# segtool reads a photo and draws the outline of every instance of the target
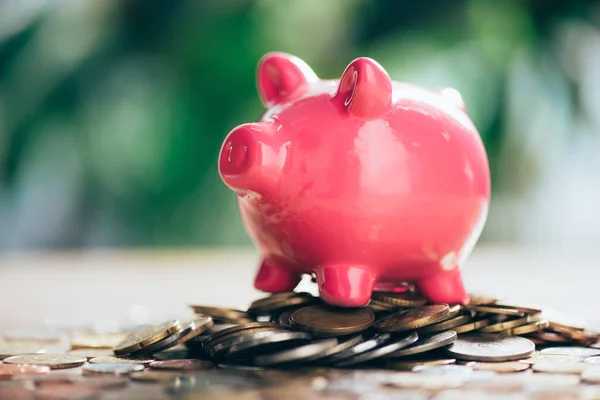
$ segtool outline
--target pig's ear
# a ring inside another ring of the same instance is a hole
[[[260,60],[257,70],[257,84],[259,94],[263,103],[267,108],[284,102],[291,97],[304,93],[307,89],[309,83],[317,81],[318,77],[306,63],[300,59],[292,55],[279,52],[272,52],[267,54]]]
[[[465,104],[461,95],[459,91],[453,88],[444,88],[439,92],[442,97],[453,104],[456,107],[462,110],[466,113],[467,111]]]
[[[339,82],[338,90],[333,99],[337,105],[351,114],[359,118],[368,120],[378,118],[391,109],[392,89],[392,82],[388,74],[380,64],[369,58],[358,58],[349,64],[345,70]]]

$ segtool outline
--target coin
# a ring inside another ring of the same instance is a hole
[[[391,311],[397,309],[397,307],[387,303],[378,300],[372,299],[371,298],[368,305],[366,306],[374,312],[378,312]]]
[[[114,354],[111,349],[97,348],[89,348],[85,349],[81,349],[71,350],[68,354],[85,357],[89,360],[93,358],[100,357],[110,357]]]
[[[151,345],[180,330],[181,326],[180,322],[176,320],[172,320],[160,324],[147,326],[129,335],[113,349],[116,355],[125,355],[142,349]]]
[[[134,364],[147,365],[156,360],[150,358],[146,358],[138,357],[140,358],[126,357],[97,357],[90,360],[89,359],[89,363],[98,364],[111,363],[109,364],[115,363]]]
[[[151,355],[170,348],[180,344],[182,339],[191,333],[196,327],[195,323],[196,322],[192,321],[182,326],[182,329],[172,334],[157,342],[143,348],[130,354],[134,356],[143,354],[147,354]],[[212,323],[212,317],[208,317]],[[205,326],[204,330],[208,329]]]
[[[290,322],[290,319],[291,313],[296,310],[288,310],[283,312],[279,315],[279,316],[277,320],[279,324],[283,327],[287,329],[292,329],[292,326]]]
[[[82,374],[87,376],[92,375],[126,375],[132,372],[140,371],[144,370],[144,366],[139,364],[111,363],[104,363],[100,364],[90,364],[83,366],[82,370]]]
[[[600,356],[595,356],[591,357],[587,357],[583,359],[583,362],[587,364],[595,364],[600,365]]]
[[[417,330],[420,333],[426,333],[428,334],[452,329],[455,327],[463,325],[469,323],[471,319],[470,315],[466,314],[463,314],[450,319],[447,319],[441,322],[426,326]]]
[[[469,294],[470,300],[468,304],[473,306],[482,305],[487,305],[495,303],[500,300],[497,297],[485,294],[477,293],[473,294]]]
[[[338,344],[328,349],[323,352],[316,355],[303,361],[308,362],[320,361],[326,362],[328,357],[329,357],[342,352],[362,342],[364,337],[360,334],[346,338],[338,337]]]
[[[51,369],[47,366],[41,365],[29,365],[7,364],[0,364],[0,379],[4,379],[11,378],[15,376],[29,375],[40,374],[44,374],[48,373]]]
[[[22,355],[9,357],[3,360],[4,363],[11,364],[45,365],[52,369],[65,369],[77,367],[83,365],[87,360],[85,357],[66,354],[38,354],[34,355]]]
[[[458,334],[462,334],[474,331],[487,326],[493,323],[494,319],[486,317],[480,318],[463,325],[452,328]]]
[[[423,353],[452,344],[457,338],[457,334],[453,331],[446,331],[444,332],[438,333],[428,337],[421,338],[409,347],[396,351],[387,355],[386,358],[392,358],[403,357]]]
[[[269,326],[265,326],[247,329],[244,329],[231,332],[226,335],[222,335],[214,338],[210,338],[203,344],[203,350],[206,355],[210,355],[211,352],[219,353],[228,350],[228,347],[232,345],[232,341],[237,342],[236,338],[247,336],[252,336],[256,334],[256,337],[264,337],[269,332],[280,332],[281,330],[275,324],[273,327]],[[308,336],[308,334],[304,334],[304,336]]]
[[[400,332],[419,328],[436,323],[444,319],[449,313],[449,306],[446,304],[437,304],[435,305],[423,306],[402,311],[389,315],[377,321],[373,326],[377,331],[384,332]]]
[[[274,302],[279,302],[295,296],[299,293],[292,291],[288,291],[290,292],[285,292],[275,293],[265,297],[263,297],[253,301],[248,308],[248,310],[253,309],[259,309],[265,306]]]
[[[319,299],[307,293],[293,293],[292,295],[282,296],[279,297],[275,295],[265,298],[259,303],[253,302],[248,310],[248,312],[255,314],[269,314],[279,310],[291,307],[310,304],[318,302]]]
[[[534,352],[535,346],[530,340],[520,337],[506,337],[495,334],[471,334],[460,337],[445,350],[446,354],[458,359],[489,362],[494,362],[520,360],[529,356]]]
[[[543,310],[537,306],[533,305],[525,305],[517,304],[510,302],[503,301],[499,301],[489,306],[508,309],[512,309],[525,314],[533,315],[542,313]]]
[[[387,363],[387,367],[394,370],[407,371],[412,371],[413,368],[420,366],[430,366],[445,365],[454,364],[456,360],[449,358],[438,358],[426,357],[412,358],[408,357],[406,358],[390,359]]]
[[[268,366],[285,364],[297,362],[307,359],[325,351],[330,348],[338,344],[337,340],[333,338],[313,342],[305,345],[282,351],[255,357],[253,363],[259,366]]]
[[[325,305],[313,305],[298,309],[291,314],[290,319],[293,326],[302,328],[308,331],[321,334],[342,335],[356,333],[366,330],[373,324],[375,317],[372,311],[367,308],[349,309],[345,309],[337,308]]]
[[[586,368],[582,371],[580,376],[582,381],[582,382],[586,383],[595,384],[600,384],[600,367],[599,367],[593,366],[595,367],[590,367]]]
[[[554,355],[542,354],[536,351],[530,357],[525,359],[520,360],[518,361],[522,363],[533,364],[537,362],[543,362],[548,361],[556,363],[561,362],[578,362],[583,360],[579,357],[570,356],[566,355]]]
[[[214,364],[210,362],[201,360],[191,359],[185,359],[181,360],[169,360],[155,361],[149,364],[149,367],[152,369],[162,370],[183,371],[200,371],[214,369]]]
[[[404,348],[414,343],[418,340],[418,335],[415,331],[406,336],[392,339],[391,343],[386,344],[382,346],[341,361],[335,364],[335,366],[344,367],[358,364],[377,359]]]
[[[483,333],[493,333],[498,332],[527,324],[533,320],[533,317],[527,315],[527,316],[497,323],[489,325],[478,330]]]
[[[555,332],[558,333],[563,337],[575,342],[583,345],[587,345],[595,343],[599,340],[598,334],[589,332],[570,329],[566,329],[561,327],[550,328]]]
[[[310,340],[310,335],[304,332],[277,331],[271,330],[248,330],[241,332],[237,332],[227,337],[223,340],[215,344],[209,343],[207,346],[208,354],[211,359],[221,360],[233,347],[235,356],[245,353],[249,348],[242,345],[247,343],[249,347],[265,345],[265,341],[270,348],[272,346],[278,349],[300,342],[304,343]]]
[[[581,362],[561,362],[541,361],[533,364],[532,367],[533,371],[538,372],[552,373],[571,374],[580,374],[587,365]]]
[[[4,359],[8,357],[19,355],[30,354],[38,354],[45,353],[45,349],[37,344],[33,343],[21,343],[17,344],[13,343],[12,344],[6,343],[0,343],[0,360]]]
[[[396,307],[417,307],[426,304],[427,300],[420,295],[413,292],[402,292],[398,293],[388,292],[373,292],[372,299],[386,303],[387,303]]]
[[[367,337],[361,342],[338,353],[332,355],[321,361],[327,363],[332,363],[334,364],[342,360],[348,359],[383,345],[389,342],[392,338],[391,334],[383,333],[385,334],[373,334]]]
[[[171,383],[178,383],[180,379],[180,374],[175,373],[171,372],[157,371],[150,371],[146,370],[144,371],[134,372],[129,374],[129,378],[134,381],[140,382],[151,383],[160,383],[164,384]]]
[[[119,332],[120,333],[105,333],[82,331],[76,331],[69,334],[70,338],[71,350],[92,348],[97,349],[112,349],[122,341],[124,340],[127,334]]]
[[[528,335],[531,339],[531,337],[541,340],[545,342],[556,343],[570,343],[569,339],[564,337],[559,334],[552,332],[543,331],[539,331],[537,332],[533,332],[532,334]]]
[[[518,361],[508,361],[506,362],[477,362],[469,363],[468,366],[474,370],[479,371],[493,371],[499,373],[512,373],[527,370],[530,366],[529,364]]]
[[[539,331],[544,329],[549,326],[549,322],[546,320],[540,320],[531,323],[514,328],[502,331],[497,333],[506,336],[516,336],[523,335]]]
[[[221,319],[230,319],[228,320],[243,319],[250,318],[250,315],[246,312],[240,310],[228,308],[214,307],[210,306],[194,305],[190,305],[190,306],[196,314],[200,314],[210,316],[216,321],[220,318]]]
[[[217,340],[218,338],[225,337],[235,332],[252,329],[259,328],[264,328],[279,329],[278,325],[270,322],[251,322],[251,323],[236,325],[229,326],[212,332],[208,340]]]
[[[471,305],[464,307],[469,310],[474,311],[481,313],[486,313],[506,315],[524,317],[525,313],[513,308],[495,307],[495,305],[477,306]]]
[[[551,347],[540,350],[541,354],[548,355],[560,355],[578,357],[582,358],[596,356],[600,355],[600,349],[596,349],[583,347],[579,347],[575,346],[570,347],[564,346],[566,347]]]
[[[291,347],[305,344],[311,338],[307,333],[300,332],[279,331],[269,335],[264,335],[263,337],[253,338],[248,337],[242,340],[237,340],[226,350],[226,357],[231,360],[256,356],[258,354],[277,352]]]

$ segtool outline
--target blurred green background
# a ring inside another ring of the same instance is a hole
[[[232,245],[249,243],[238,217],[234,195],[219,181],[216,160],[224,136],[237,124],[256,120],[262,111],[254,81],[256,63],[265,52],[276,50],[292,53],[307,61],[320,77],[337,78],[349,62],[360,55],[377,59],[395,80],[409,81],[433,88],[452,86],[459,89],[487,147],[493,176],[493,202],[482,241],[539,244],[570,243],[597,243],[600,238],[600,127],[600,5],[599,1],[517,0],[395,0],[213,0],[163,0],[84,1],[0,0],[0,249],[94,247]]]

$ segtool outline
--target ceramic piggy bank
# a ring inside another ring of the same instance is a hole
[[[259,122],[240,125],[231,131],[225,139],[219,158],[219,172],[225,184],[235,192],[244,224],[263,257],[255,281],[255,288],[268,292],[290,291],[295,287],[304,273],[315,273],[322,300],[333,305],[355,307],[367,304],[374,289],[393,286],[402,282],[413,282],[431,302],[466,303],[469,299],[462,282],[460,267],[478,239],[486,219],[490,194],[490,180],[487,156],[479,134],[469,118],[459,93],[452,89],[432,91],[404,83],[394,82],[377,62],[368,58],[358,58],[349,64],[338,80],[320,80],[306,63],[293,56],[281,53],[268,53],[259,63],[257,74],[258,91],[266,110]]]

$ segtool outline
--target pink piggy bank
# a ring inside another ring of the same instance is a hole
[[[359,58],[350,63],[339,80],[320,80],[305,62],[289,54],[269,53],[259,63],[257,75],[258,92],[267,110],[259,122],[240,125],[231,131],[225,139],[219,158],[219,171],[224,183],[236,193],[243,222],[263,257],[255,282],[256,289],[272,293],[293,290],[304,273],[315,273],[321,297],[326,303],[347,307],[365,306],[377,287],[393,287],[403,282],[413,282],[431,302],[468,303],[469,299],[462,282],[460,266],[473,248],[485,223],[490,197],[490,180],[487,156],[479,134],[468,116],[459,93],[451,88],[437,92],[393,81],[378,63],[368,58]]]

